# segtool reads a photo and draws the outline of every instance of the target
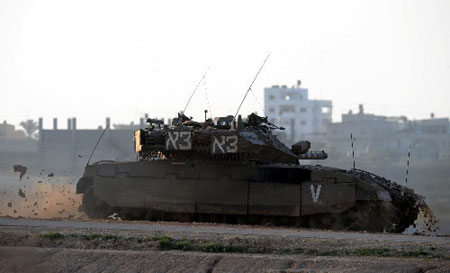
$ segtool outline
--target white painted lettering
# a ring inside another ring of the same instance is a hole
[[[236,135],[232,136],[228,136],[227,138],[227,142],[229,142],[229,146],[227,150],[228,153],[237,153],[238,149],[237,142],[238,144],[238,136]]]
[[[170,150],[172,146],[175,150],[177,150],[177,146],[176,143],[178,140],[179,136],[179,132],[168,132],[168,137],[166,141],[166,149]]]
[[[191,138],[191,133],[188,131],[182,131],[184,132],[180,132],[180,138],[183,139],[179,144],[178,147],[179,150],[190,150],[192,145]]]
[[[212,149],[213,154],[217,153],[216,151],[216,147],[218,147],[220,149],[221,153],[225,153],[223,146],[225,143],[225,136],[221,136],[217,137],[218,136],[214,136],[213,139],[213,151]],[[220,142],[219,140],[219,137],[220,137]]]
[[[318,203],[318,202],[320,195],[321,189],[321,185],[318,185],[316,190],[314,186],[315,185],[310,185],[311,195],[313,202],[314,203]]]

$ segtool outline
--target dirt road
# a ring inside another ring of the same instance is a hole
[[[305,229],[220,225],[200,223],[165,223],[159,222],[42,220],[26,219],[0,218],[0,272],[193,272],[450,272],[450,238],[393,234],[376,234],[357,232],[320,231]]]
[[[362,272],[448,272],[449,268],[447,263],[417,259],[404,260],[393,258],[349,257],[316,257],[300,255],[275,255],[245,254],[223,254],[173,251],[169,252],[161,251],[148,251],[142,252],[136,251],[92,250],[41,248],[8,248],[0,247],[0,272],[217,272]],[[16,257],[14,261],[11,257]]]
[[[63,228],[101,230],[113,230],[155,232],[169,232],[188,233],[211,234],[247,235],[270,236],[277,236],[299,238],[331,239],[348,240],[362,240],[392,242],[436,243],[440,243],[445,242],[450,245],[450,237],[421,236],[415,235],[389,234],[358,232],[323,231],[317,230],[292,228],[272,227],[239,226],[231,225],[213,225],[201,223],[196,224],[182,223],[135,221],[77,221],[63,220],[59,221],[53,220],[23,219],[9,218],[0,218],[0,226]]]

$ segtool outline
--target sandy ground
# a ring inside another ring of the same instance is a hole
[[[316,257],[297,255],[269,255],[247,254],[219,254],[173,251],[169,252],[163,251],[147,251],[143,252],[130,250],[117,251],[113,250],[90,250],[43,248],[15,247],[0,247],[0,272],[217,272],[363,272],[450,272],[450,263],[445,261],[437,261],[418,259],[410,259],[359,257]]]
[[[396,234],[380,234],[310,230],[303,229],[201,224],[149,222],[84,221],[43,221],[22,219],[0,218],[0,272],[450,272],[450,237],[417,236]]]
[[[0,217],[0,231],[4,230],[18,232],[21,230],[26,231],[42,232],[46,230],[52,231],[75,232],[91,231],[96,232],[119,232],[123,234],[157,235],[162,233],[181,238],[187,237],[194,238],[197,236],[208,239],[212,238],[216,239],[222,236],[258,236],[262,237],[298,239],[304,240],[309,238],[326,240],[347,241],[352,243],[361,242],[365,245],[369,242],[374,242],[386,244],[434,244],[441,245],[450,251],[450,237],[429,236],[419,235],[409,235],[390,233],[377,233],[323,230],[317,230],[305,228],[274,227],[242,225],[202,223],[170,222],[132,221],[104,220],[43,220],[22,218]]]

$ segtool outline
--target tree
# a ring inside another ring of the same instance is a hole
[[[36,134],[38,129],[38,123],[32,120],[21,121],[20,125],[24,130],[28,137],[29,138],[36,138]]]

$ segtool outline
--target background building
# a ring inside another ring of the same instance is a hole
[[[290,145],[302,139],[307,138],[307,135],[313,135],[320,134],[325,132],[328,124],[331,123],[332,109],[332,102],[329,100],[309,100],[308,95],[308,89],[300,87],[300,81],[298,81],[296,86],[288,87],[285,85],[280,86],[276,85],[264,89],[264,105],[265,115],[269,116],[269,120],[273,123],[286,129],[277,133],[281,140]]]
[[[13,165],[18,164],[26,166],[31,170],[44,170],[55,173],[55,175],[64,174],[69,175],[80,176],[96,144],[103,132],[103,126],[100,126],[96,129],[77,129],[77,118],[69,118],[67,121],[67,127],[62,128],[58,128],[58,120],[54,117],[52,129],[44,129],[44,120],[39,117],[37,124],[35,137],[25,137],[24,131],[14,131],[14,126],[4,123],[0,125],[0,170],[7,170],[11,169]],[[109,127],[105,131],[91,159],[91,163],[101,160],[135,160],[134,144],[133,140],[134,130],[145,127],[144,118],[141,118],[139,124],[111,124],[110,118],[106,118],[105,126]]]
[[[14,125],[9,124],[5,121],[2,122],[4,123],[0,123],[0,139],[16,140],[20,140],[25,139],[25,134],[24,132],[20,130],[16,130]]]
[[[344,155],[348,156],[351,152],[350,145],[350,134],[353,134],[356,156],[362,156],[365,158],[371,158],[371,162],[376,161],[389,159],[394,160],[404,159],[409,146],[411,147],[415,160],[436,160],[450,158],[450,124],[448,118],[435,118],[432,113],[430,119],[418,120],[408,120],[405,116],[395,117],[382,116],[365,113],[363,105],[359,105],[359,113],[354,113],[350,112],[342,115],[342,122],[328,124],[326,133],[317,138],[318,142],[325,145],[328,151],[332,152],[332,156],[336,157]]]

